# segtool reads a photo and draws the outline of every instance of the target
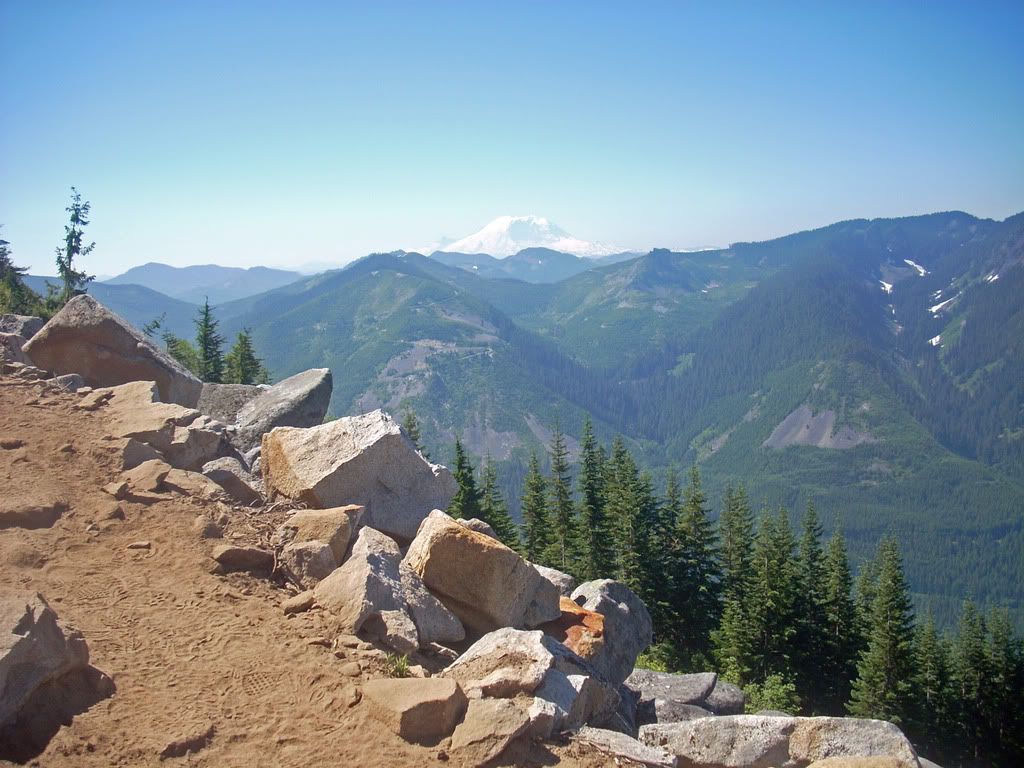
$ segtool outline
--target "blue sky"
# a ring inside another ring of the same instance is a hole
[[[72,183],[92,202],[95,251],[83,267],[107,275],[146,261],[248,265],[346,261],[374,250],[411,247],[471,233],[499,214],[545,215],[579,237],[638,248],[697,246],[767,238],[848,218],[904,215],[956,208],[1000,220],[1024,207],[1024,3],[357,3],[83,3],[6,0],[0,4],[0,223],[19,263],[50,273]]]

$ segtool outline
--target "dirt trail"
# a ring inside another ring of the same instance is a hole
[[[345,663],[320,641],[333,637],[326,617],[317,611],[286,618],[278,606],[288,593],[267,581],[240,574],[221,576],[210,573],[212,543],[201,539],[190,529],[197,514],[227,510],[232,520],[226,532],[250,541],[264,525],[240,509],[180,496],[148,505],[120,502],[126,519],[105,519],[115,504],[101,489],[118,474],[109,456],[95,446],[103,434],[102,412],[88,413],[73,408],[79,397],[0,377],[0,442],[8,448],[0,448],[0,495],[66,500],[71,508],[50,528],[0,530],[0,593],[40,592],[66,624],[81,630],[90,648],[92,664],[113,677],[117,693],[75,717],[72,724],[59,730],[33,764],[48,766],[137,766],[144,765],[235,766],[342,766],[461,765],[456,756],[439,763],[439,749],[410,746],[372,721],[358,702],[360,678],[347,678],[338,670]],[[596,766],[608,764],[602,755],[584,755],[576,745],[532,745],[505,756],[498,764]],[[172,741],[192,739],[203,748],[187,756],[161,760],[160,754]],[[130,542],[150,541],[150,549],[127,549]],[[380,675],[371,662],[361,679]]]

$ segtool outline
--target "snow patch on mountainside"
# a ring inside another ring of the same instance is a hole
[[[626,250],[608,244],[582,240],[575,237],[546,218],[534,216],[502,216],[493,220],[480,230],[463,238],[445,244],[444,250],[448,252],[467,253],[483,253],[500,258],[510,256],[526,248],[541,247],[579,256],[597,257],[615,254]]]

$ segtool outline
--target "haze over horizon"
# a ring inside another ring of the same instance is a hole
[[[955,209],[997,220],[1024,210],[1024,104],[1018,82],[1024,69],[1024,8],[1019,3],[945,4],[903,9],[884,5],[772,7],[656,5],[634,8],[572,4],[515,6],[313,6],[302,16],[268,4],[171,7],[16,5],[0,8],[6,39],[0,53],[0,81],[8,117],[0,127],[0,237],[11,242],[15,262],[39,274],[53,272],[53,248],[60,242],[71,184],[94,206],[88,234],[98,247],[80,266],[92,273],[114,275],[143,262],[299,268],[312,262],[342,264],[367,253],[466,237],[500,215],[545,216],[576,238],[634,249],[696,247],[775,237],[852,218],[892,217]]]

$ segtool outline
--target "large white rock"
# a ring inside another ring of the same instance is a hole
[[[677,768],[678,759],[660,747],[650,747],[627,735],[614,731],[584,726],[573,736],[575,740],[598,750],[615,759],[616,764],[623,759],[631,763],[650,766],[654,768]]]
[[[276,427],[293,427],[304,428],[321,425],[329,407],[332,390],[332,377],[329,368],[307,370],[285,379],[267,389],[263,390],[239,408],[235,421],[236,429],[234,441],[243,453],[260,444],[262,436]]]
[[[632,673],[637,657],[653,640],[653,624],[649,613],[642,600],[623,584],[612,580],[603,579],[583,583],[573,591],[571,598],[579,605],[604,616],[605,643],[602,651],[589,659],[603,679],[616,686],[622,683]]]
[[[465,629],[460,620],[432,594],[427,589],[418,575],[403,561],[399,568],[405,604],[418,632],[420,645],[424,647],[431,643],[438,643],[444,645],[460,642],[465,639]]]
[[[307,428],[278,427],[262,437],[261,463],[267,495],[275,494],[303,502],[312,507],[333,507],[345,504],[358,504],[365,507],[364,524],[407,542],[415,536],[420,523],[432,509],[446,507],[455,493],[456,484],[447,468],[427,462],[392,418],[379,410],[360,416],[341,418],[320,426]]]
[[[88,666],[89,654],[86,644],[80,633],[62,628],[57,616],[41,595],[0,596],[0,726],[13,720],[35,691],[45,684]]]
[[[687,722],[647,725],[640,727],[640,740],[651,746],[660,746],[679,757],[681,764],[706,768],[800,768],[829,757],[858,757],[887,756],[896,758],[914,766],[918,765],[916,753],[898,727],[885,721],[864,719],[825,717],[768,717],[751,715],[698,718]]]
[[[88,295],[80,295],[73,298],[28,341],[24,350],[36,365],[57,374],[79,373],[91,387],[108,387],[135,381],[155,381],[164,402],[193,407],[197,404],[202,386],[198,379],[126,321]]]

